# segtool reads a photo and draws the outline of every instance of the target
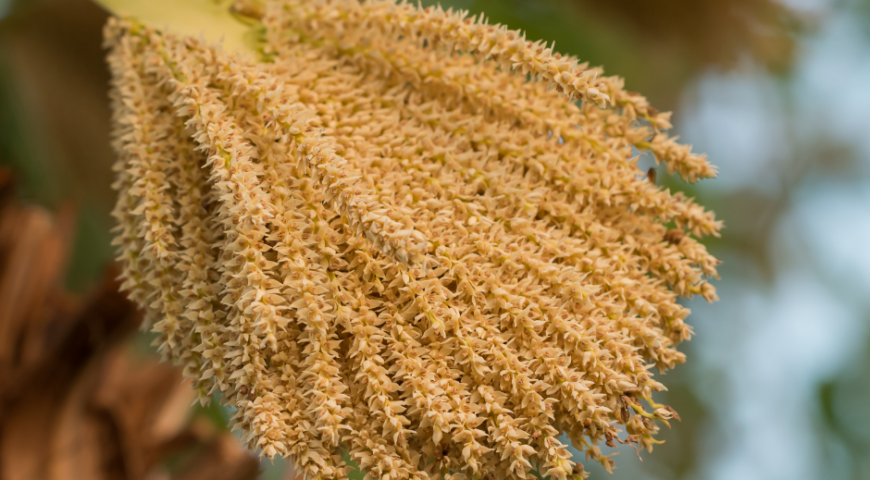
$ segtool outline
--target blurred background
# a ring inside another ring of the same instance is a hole
[[[640,461],[631,449],[622,451],[613,477],[592,466],[593,479],[870,479],[870,146],[866,116],[870,109],[870,0],[453,0],[440,3],[487,13],[490,20],[526,30],[530,38],[555,40],[557,48],[626,78],[628,89],[643,92],[660,110],[673,110],[677,133],[721,169],[718,179],[691,186],[666,178],[667,185],[696,197],[726,223],[724,235],[707,245],[722,261],[718,304],[689,301],[696,338],[681,347],[690,360],[665,376],[666,400],[684,419],[661,437],[667,441]],[[227,478],[293,478],[282,462],[259,463],[237,447],[225,427],[228,412],[216,407],[194,407],[178,372],[156,362],[148,335],[135,331],[136,315],[114,291],[109,211],[113,203],[106,69],[100,44],[106,13],[87,0],[0,0],[0,249],[0,478]],[[32,451],[52,451],[52,462],[33,461]]]

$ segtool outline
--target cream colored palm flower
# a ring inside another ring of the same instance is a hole
[[[280,0],[238,5],[262,34],[258,58],[229,54],[194,38],[176,37],[133,23],[111,21],[106,31],[112,70],[119,201],[115,212],[126,290],[146,311],[164,353],[194,378],[203,403],[216,394],[237,412],[232,421],[250,447],[269,457],[288,456],[307,479],[344,478],[343,449],[374,479],[527,478],[534,469],[558,479],[585,477],[561,440],[563,434],[590,459],[613,468],[598,444],[630,443],[652,450],[655,432],[676,413],[652,399],[664,386],[653,379],[651,368],[668,369],[685,360],[675,345],[691,336],[678,296],[717,299],[709,282],[718,263],[695,238],[718,234],[721,224],[691,200],[655,186],[636,166],[637,155],[646,152],[690,182],[716,175],[706,160],[667,135],[670,115],[655,112],[640,95],[623,91],[621,82],[516,32],[455,12],[376,0]]]

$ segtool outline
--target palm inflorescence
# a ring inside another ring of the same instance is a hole
[[[623,90],[622,81],[508,29],[467,14],[382,0],[282,0],[236,5],[260,34],[257,54],[230,54],[199,39],[173,36],[134,22],[111,21],[105,32],[112,72],[118,202],[116,242],[124,269],[124,287],[142,308],[166,358],[183,365],[204,403],[216,394],[236,411],[233,423],[250,447],[269,457],[287,456],[308,479],[345,478],[344,450],[372,479],[525,478],[534,472],[560,479],[587,475],[567,449],[566,441],[610,470],[614,462],[598,446],[625,443],[652,449],[659,426],[677,415],[652,397],[665,386],[653,379],[652,368],[668,369],[685,360],[675,346],[692,335],[678,297],[717,298],[708,280],[718,263],[697,240],[718,233],[721,223],[690,199],[657,186],[636,166],[639,156],[650,155],[689,182],[715,176],[716,168],[668,135],[669,114],[656,112],[641,95]]]

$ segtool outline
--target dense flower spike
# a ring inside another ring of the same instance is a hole
[[[119,200],[115,211],[125,290],[146,310],[166,354],[193,377],[203,403],[215,392],[238,412],[232,420],[250,446],[268,457],[287,456],[308,479],[345,478],[344,449],[373,479],[528,478],[535,471],[555,479],[585,478],[584,467],[568,451],[564,439],[609,470],[614,462],[600,447],[628,443],[651,450],[659,427],[677,414],[652,399],[664,386],[653,379],[652,366],[664,371],[685,360],[675,346],[692,335],[678,298],[699,295],[713,302],[717,262],[697,239],[718,233],[722,224],[692,200],[660,188],[637,168],[636,155],[645,151],[690,182],[715,175],[715,168],[667,135],[670,115],[656,112],[640,95],[623,91],[621,81],[507,29],[465,14],[381,0],[240,0],[234,8],[262,25],[259,59],[229,54],[195,39],[175,37],[137,24],[112,21],[105,31],[112,69]]]

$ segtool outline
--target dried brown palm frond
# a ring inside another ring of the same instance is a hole
[[[118,290],[120,284],[109,277],[84,303],[61,288],[67,249],[71,243],[74,223],[70,209],[55,215],[38,206],[20,204],[9,191],[11,178],[6,170],[0,168],[0,478],[7,480],[136,480],[159,477],[168,456],[188,457],[173,479],[193,480],[210,471],[212,480],[249,480],[256,477],[259,463],[242,448],[229,433],[215,429],[202,419],[188,422],[193,395],[178,369],[132,354],[123,341],[135,328],[140,316]]]
[[[655,111],[642,96],[622,90],[622,82],[502,27],[488,25],[466,14],[376,0],[242,2],[237,10],[259,22],[263,40],[259,58],[229,54],[196,39],[171,35],[134,23],[111,22],[106,33],[113,76],[119,201],[117,242],[125,271],[124,287],[145,310],[167,357],[185,366],[204,403],[216,392],[237,411],[233,425],[266,456],[289,456],[305,478],[342,478],[347,472],[339,454],[344,447],[372,478],[526,478],[533,469],[557,478],[585,476],[560,439],[565,432],[576,447],[609,469],[613,464],[597,444],[633,443],[651,449],[660,423],[676,415],[651,397],[664,386],[652,378],[651,368],[669,369],[685,359],[675,346],[692,335],[678,296],[717,299],[706,277],[715,276],[717,262],[697,240],[718,233],[721,223],[691,200],[658,187],[636,166],[636,155],[646,151],[689,182],[715,176],[715,167],[667,134],[669,115]]]
[[[716,64],[728,67],[737,63],[743,56],[747,55],[776,70],[781,70],[791,65],[794,60],[797,46],[796,35],[809,26],[808,20],[777,0],[662,0],[654,2],[640,2],[629,0],[598,1],[594,0],[571,0],[586,10],[602,14],[636,30],[651,46],[677,49],[686,53],[688,58],[700,65]]]

